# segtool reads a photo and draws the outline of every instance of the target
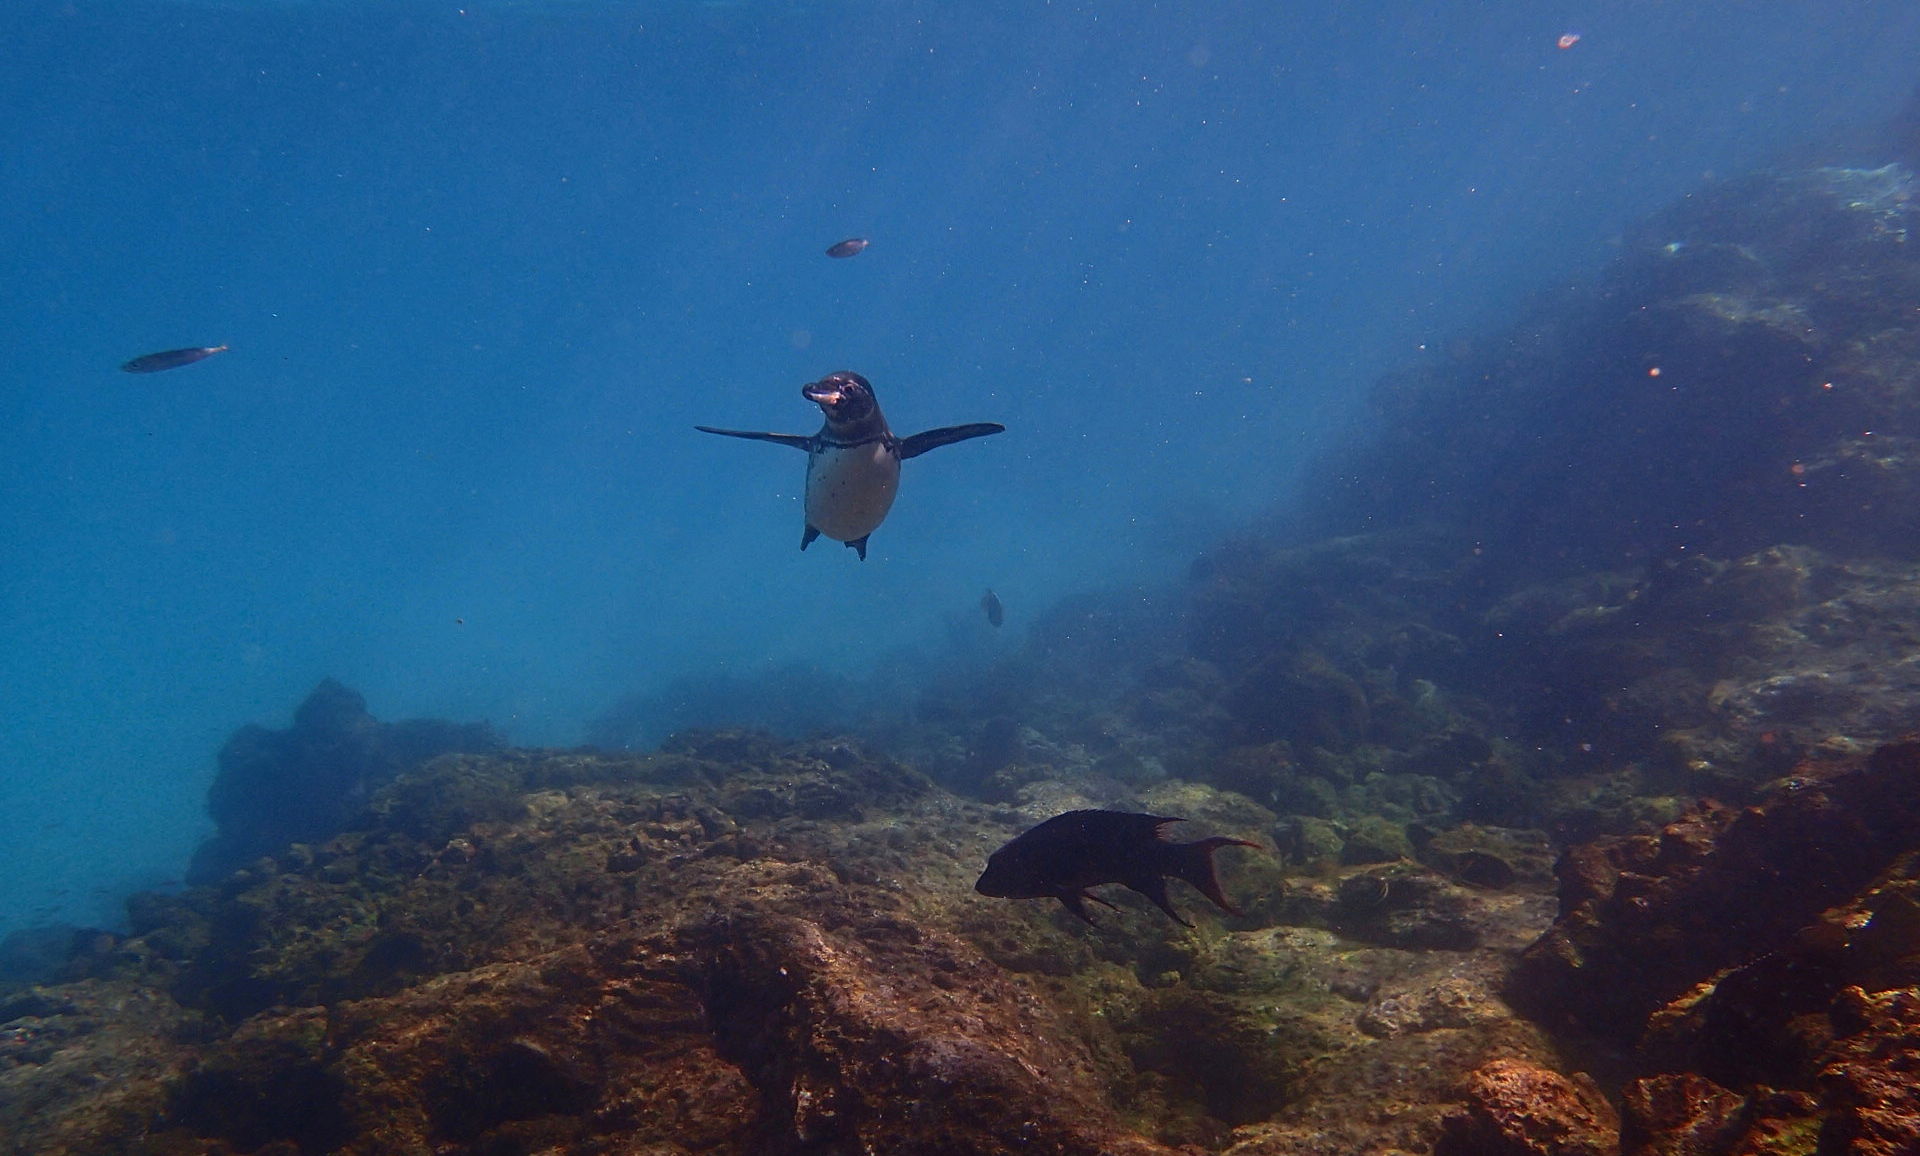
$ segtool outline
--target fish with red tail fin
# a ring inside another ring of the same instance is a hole
[[[1092,924],[1083,902],[1090,900],[1111,907],[1115,905],[1090,893],[1090,887],[1117,882],[1145,896],[1182,926],[1194,926],[1172,908],[1165,881],[1170,877],[1185,880],[1227,914],[1241,913],[1224,895],[1215,872],[1213,853],[1225,846],[1260,847],[1255,842],[1218,836],[1189,843],[1172,843],[1165,838],[1163,827],[1184,819],[1104,810],[1078,810],[1055,816],[1026,831],[993,853],[975,888],[981,895],[1010,898],[1057,898],[1071,913]]]

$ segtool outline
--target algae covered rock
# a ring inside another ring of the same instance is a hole
[[[1249,915],[1231,920],[1197,909],[1190,929],[1113,889],[1122,907],[1091,928],[1045,903],[987,899],[971,888],[988,854],[1025,820],[952,797],[905,768],[844,742],[696,745],[649,757],[525,751],[441,758],[388,784],[365,827],[258,860],[214,885],[142,901],[139,933],[114,947],[101,991],[142,998],[171,1017],[145,1073],[109,1094],[57,1083],[52,1055],[22,1048],[14,1079],[61,1090],[23,1098],[7,1128],[47,1137],[50,1153],[150,1144],[155,1150],[594,1151],[620,1145],[748,1154],[901,1145],[927,1152],[1161,1153],[1195,1145],[1216,1150],[1333,1113],[1351,1089],[1384,1087],[1389,1066],[1426,1062],[1386,1124],[1343,1123],[1355,1138],[1432,1136],[1447,1104],[1443,1057],[1533,1056],[1540,1045],[1479,979],[1518,937],[1459,955],[1355,945],[1331,931],[1275,926],[1293,885],[1273,856],[1248,851],[1223,873]],[[1277,816],[1231,791],[1165,779],[1142,793],[1156,810],[1184,810],[1210,830],[1271,832]],[[1405,890],[1451,920],[1494,920],[1492,892],[1428,893]],[[57,1020],[89,1006],[63,988],[9,1007],[17,1040],[34,1018]]]
[[[1722,1151],[1905,1151],[1920,1141],[1920,1105],[1913,1098],[1915,994],[1920,965],[1920,746],[1905,743],[1791,777],[1752,808],[1703,808],[1651,835],[1612,839],[1569,851],[1561,860],[1562,913],[1554,928],[1525,953],[1508,986],[1511,998],[1544,1021],[1632,1046],[1624,1093],[1628,1153],[1666,1152],[1697,1143]]]
[[[1614,1156],[1619,1152],[1618,1117],[1591,1078],[1572,1078],[1524,1062],[1501,1060],[1475,1071],[1468,1079],[1466,1106],[1446,1119],[1435,1156]]]
[[[194,882],[209,882],[260,855],[276,853],[291,843],[324,839],[346,829],[362,812],[376,790],[438,754],[453,751],[484,752],[498,750],[503,743],[485,724],[454,724],[431,719],[381,723],[367,713],[364,697],[330,678],[322,682],[296,710],[292,726],[278,731],[251,725],[236,730],[220,751],[218,772],[208,792],[208,811],[219,829],[196,850],[189,877]]]
[[[1561,860],[1562,914],[1552,930],[1528,950],[1512,980],[1511,996],[1534,1014],[1623,1042],[1638,1040],[1653,1012],[1706,976],[1775,949],[1833,905],[1845,901],[1903,854],[1920,845],[1920,744],[1888,746],[1839,769],[1795,777],[1760,806],[1743,812],[1705,806],[1654,834],[1617,838],[1571,852]]]

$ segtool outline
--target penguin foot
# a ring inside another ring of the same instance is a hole
[[[805,551],[812,542],[820,536],[820,530],[809,524],[805,526],[800,547],[801,551]]]
[[[866,560],[867,554],[868,535],[845,543],[846,547],[856,550],[860,560]]]

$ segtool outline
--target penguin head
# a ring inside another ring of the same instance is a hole
[[[820,380],[803,386],[802,395],[820,406],[832,426],[848,426],[867,420],[877,413],[877,403],[869,383],[862,375],[848,371],[839,371],[828,375]]]

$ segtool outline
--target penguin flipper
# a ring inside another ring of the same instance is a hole
[[[811,453],[815,448],[816,440],[813,436],[762,432],[732,430],[701,426],[695,426],[696,430],[712,434],[754,440],[761,440],[794,447]]]
[[[938,428],[915,434],[900,440],[897,457],[904,460],[920,455],[932,449],[970,439],[1004,432],[1005,427],[998,423],[974,423],[965,425]]]
[[[800,548],[803,552],[809,547],[812,542],[820,536],[820,531],[815,527],[808,523],[804,529]]]
[[[844,543],[847,547],[856,550],[858,556],[861,561],[867,560],[867,545],[870,535],[864,535],[859,538]]]

